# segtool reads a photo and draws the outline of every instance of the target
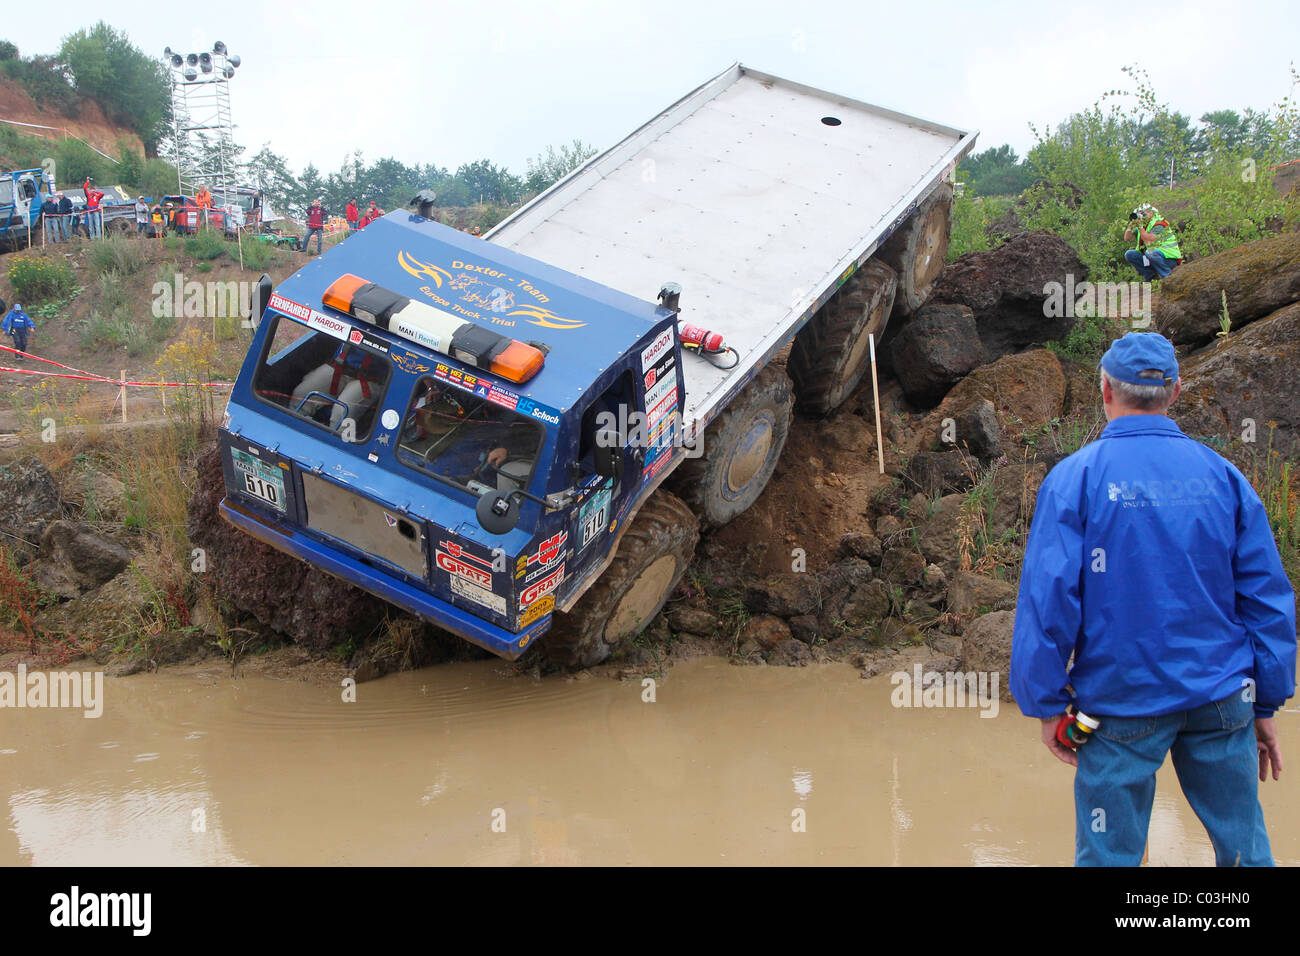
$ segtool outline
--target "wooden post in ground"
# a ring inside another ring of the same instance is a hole
[[[122,422],[126,423],[127,419],[126,406],[126,385],[127,375],[126,370],[121,370],[121,410]]]
[[[874,346],[874,333],[868,333],[874,405],[875,409],[875,419],[879,467],[879,472],[882,476],[885,472],[882,434],[876,358]]]

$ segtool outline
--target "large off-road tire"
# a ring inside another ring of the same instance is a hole
[[[556,613],[551,631],[542,637],[539,650],[548,660],[566,667],[588,667],[604,661],[617,645],[642,632],[660,611],[693,558],[700,525],[685,503],[662,488],[647,500],[624,533],[613,561],[590,589],[568,613]]]
[[[685,460],[673,475],[671,485],[674,492],[685,500],[705,527],[722,526],[749,508],[760,496],[775,468],[788,435],[793,403],[791,381],[783,368],[770,364],[709,424],[702,437],[702,457]]]
[[[894,304],[898,277],[894,269],[872,258],[856,271],[795,337],[787,366],[802,413],[825,416],[841,405],[857,387],[870,364],[868,333],[879,343]]]
[[[895,269],[898,274],[896,307],[902,315],[910,315],[924,304],[945,264],[951,232],[953,205],[953,190],[951,184],[944,182],[934,189],[913,213],[883,245],[875,257]]]

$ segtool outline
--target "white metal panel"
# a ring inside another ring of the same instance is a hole
[[[972,145],[975,136],[736,67],[720,75],[503,222],[488,235],[491,240],[651,302],[666,280],[682,284],[682,320],[720,333],[742,358],[736,370],[724,371],[693,355],[686,358],[686,419],[705,421],[739,378],[767,360],[846,270],[866,257],[904,212],[935,186],[959,156]],[[821,123],[826,115],[840,119],[837,127]]]

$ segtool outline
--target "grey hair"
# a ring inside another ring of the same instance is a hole
[[[1102,387],[1108,381],[1116,398],[1123,406],[1143,411],[1164,410],[1172,403],[1178,379],[1169,384],[1135,385],[1117,380],[1102,368],[1100,380]],[[1140,372],[1139,377],[1152,379],[1163,382],[1165,376],[1159,370],[1151,369]]]

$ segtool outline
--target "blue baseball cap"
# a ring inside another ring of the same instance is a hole
[[[1159,333],[1133,331],[1114,341],[1101,360],[1101,366],[1114,380],[1134,385],[1170,385],[1179,379],[1179,371],[1175,351],[1171,342]],[[1140,373],[1149,370],[1157,370],[1163,375],[1163,382],[1153,377],[1142,377]]]

